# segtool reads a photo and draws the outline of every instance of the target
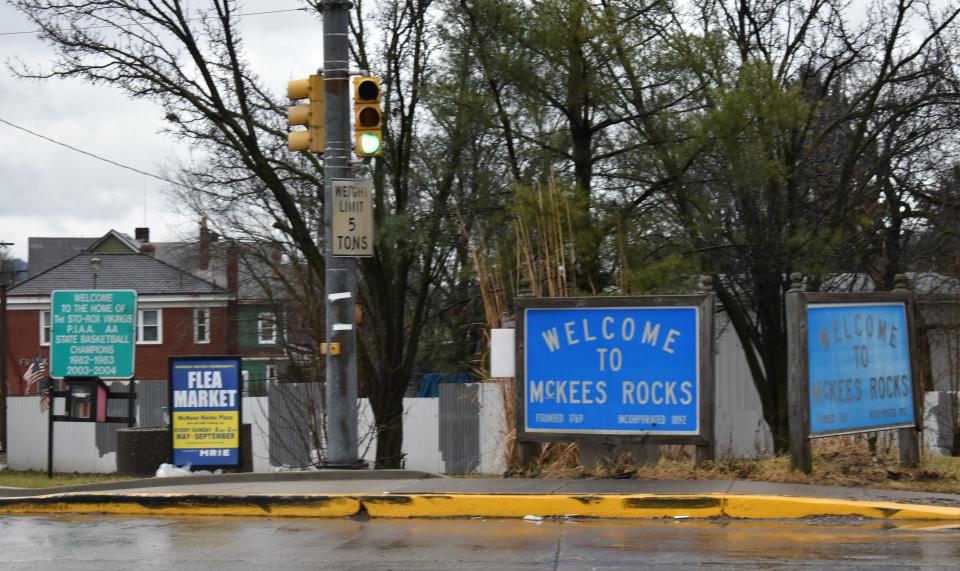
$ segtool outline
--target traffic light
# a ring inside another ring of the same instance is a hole
[[[359,157],[381,156],[383,147],[382,120],[382,113],[380,103],[380,78],[372,76],[353,77],[354,112],[355,128],[355,154]]]
[[[292,131],[288,133],[288,151],[309,151],[317,153],[323,153],[325,144],[324,131],[324,80],[322,75],[311,75],[308,79],[289,80],[287,91],[289,99],[293,100],[308,99],[308,103],[288,107],[288,126],[304,125],[308,128],[304,131]]]

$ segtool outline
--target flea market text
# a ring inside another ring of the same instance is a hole
[[[186,389],[174,391],[174,403],[176,408],[236,407],[237,389],[224,389],[222,374],[219,370],[206,371],[193,370],[187,372],[187,385]]]

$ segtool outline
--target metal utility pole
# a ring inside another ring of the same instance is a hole
[[[7,348],[8,334],[7,311],[7,272],[1,268],[0,271],[0,290],[0,449],[7,451],[7,398],[8,394],[7,377]],[[14,244],[0,241],[0,249]],[[12,279],[13,275],[12,267],[9,272]]]
[[[328,346],[339,342],[339,356],[328,350],[325,361],[326,375],[326,405],[327,467],[358,468],[357,389],[357,352],[354,302],[356,298],[356,259],[352,257],[334,257],[332,223],[333,179],[353,179],[351,166],[352,150],[350,131],[349,11],[352,7],[350,0],[324,0],[322,4],[324,48],[324,124],[325,134],[324,173],[324,236],[325,280],[325,329]]]

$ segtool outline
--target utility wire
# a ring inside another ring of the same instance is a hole
[[[78,148],[30,130],[26,128],[8,121],[0,117],[0,122],[9,126],[68,149],[110,164],[125,169],[165,182],[190,190],[198,190],[196,188],[159,175],[141,170],[92,153]]]
[[[235,16],[240,17],[295,12],[302,12],[309,11],[305,8],[294,8],[292,9],[285,9],[268,11],[252,12],[238,14]],[[0,36],[8,36],[36,34],[43,31],[39,30],[8,32],[0,32]],[[116,25],[98,25],[75,28],[79,30],[85,30],[111,28],[116,28]],[[144,25],[155,25],[157,22],[141,22],[135,21],[131,24]],[[204,19],[198,17],[196,18],[189,18],[185,21],[194,21]]]

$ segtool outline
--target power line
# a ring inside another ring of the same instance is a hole
[[[239,17],[275,14],[279,13],[300,12],[309,11],[305,8],[294,8],[292,9],[286,9],[266,11],[242,13],[235,16]],[[0,36],[6,36],[25,35],[41,33],[43,30],[38,30],[7,32],[0,32]],[[116,28],[116,25],[98,25],[96,26],[77,27],[78,30],[86,30],[112,28]],[[133,24],[142,25],[155,25],[157,22],[152,22],[134,21]],[[204,18],[189,18],[185,21],[196,21]]]
[[[190,190],[198,190],[196,188],[159,175],[138,169],[78,148],[38,133],[26,128],[6,120],[0,117],[0,122],[9,126],[68,149],[110,164],[122,168],[165,182]]]

